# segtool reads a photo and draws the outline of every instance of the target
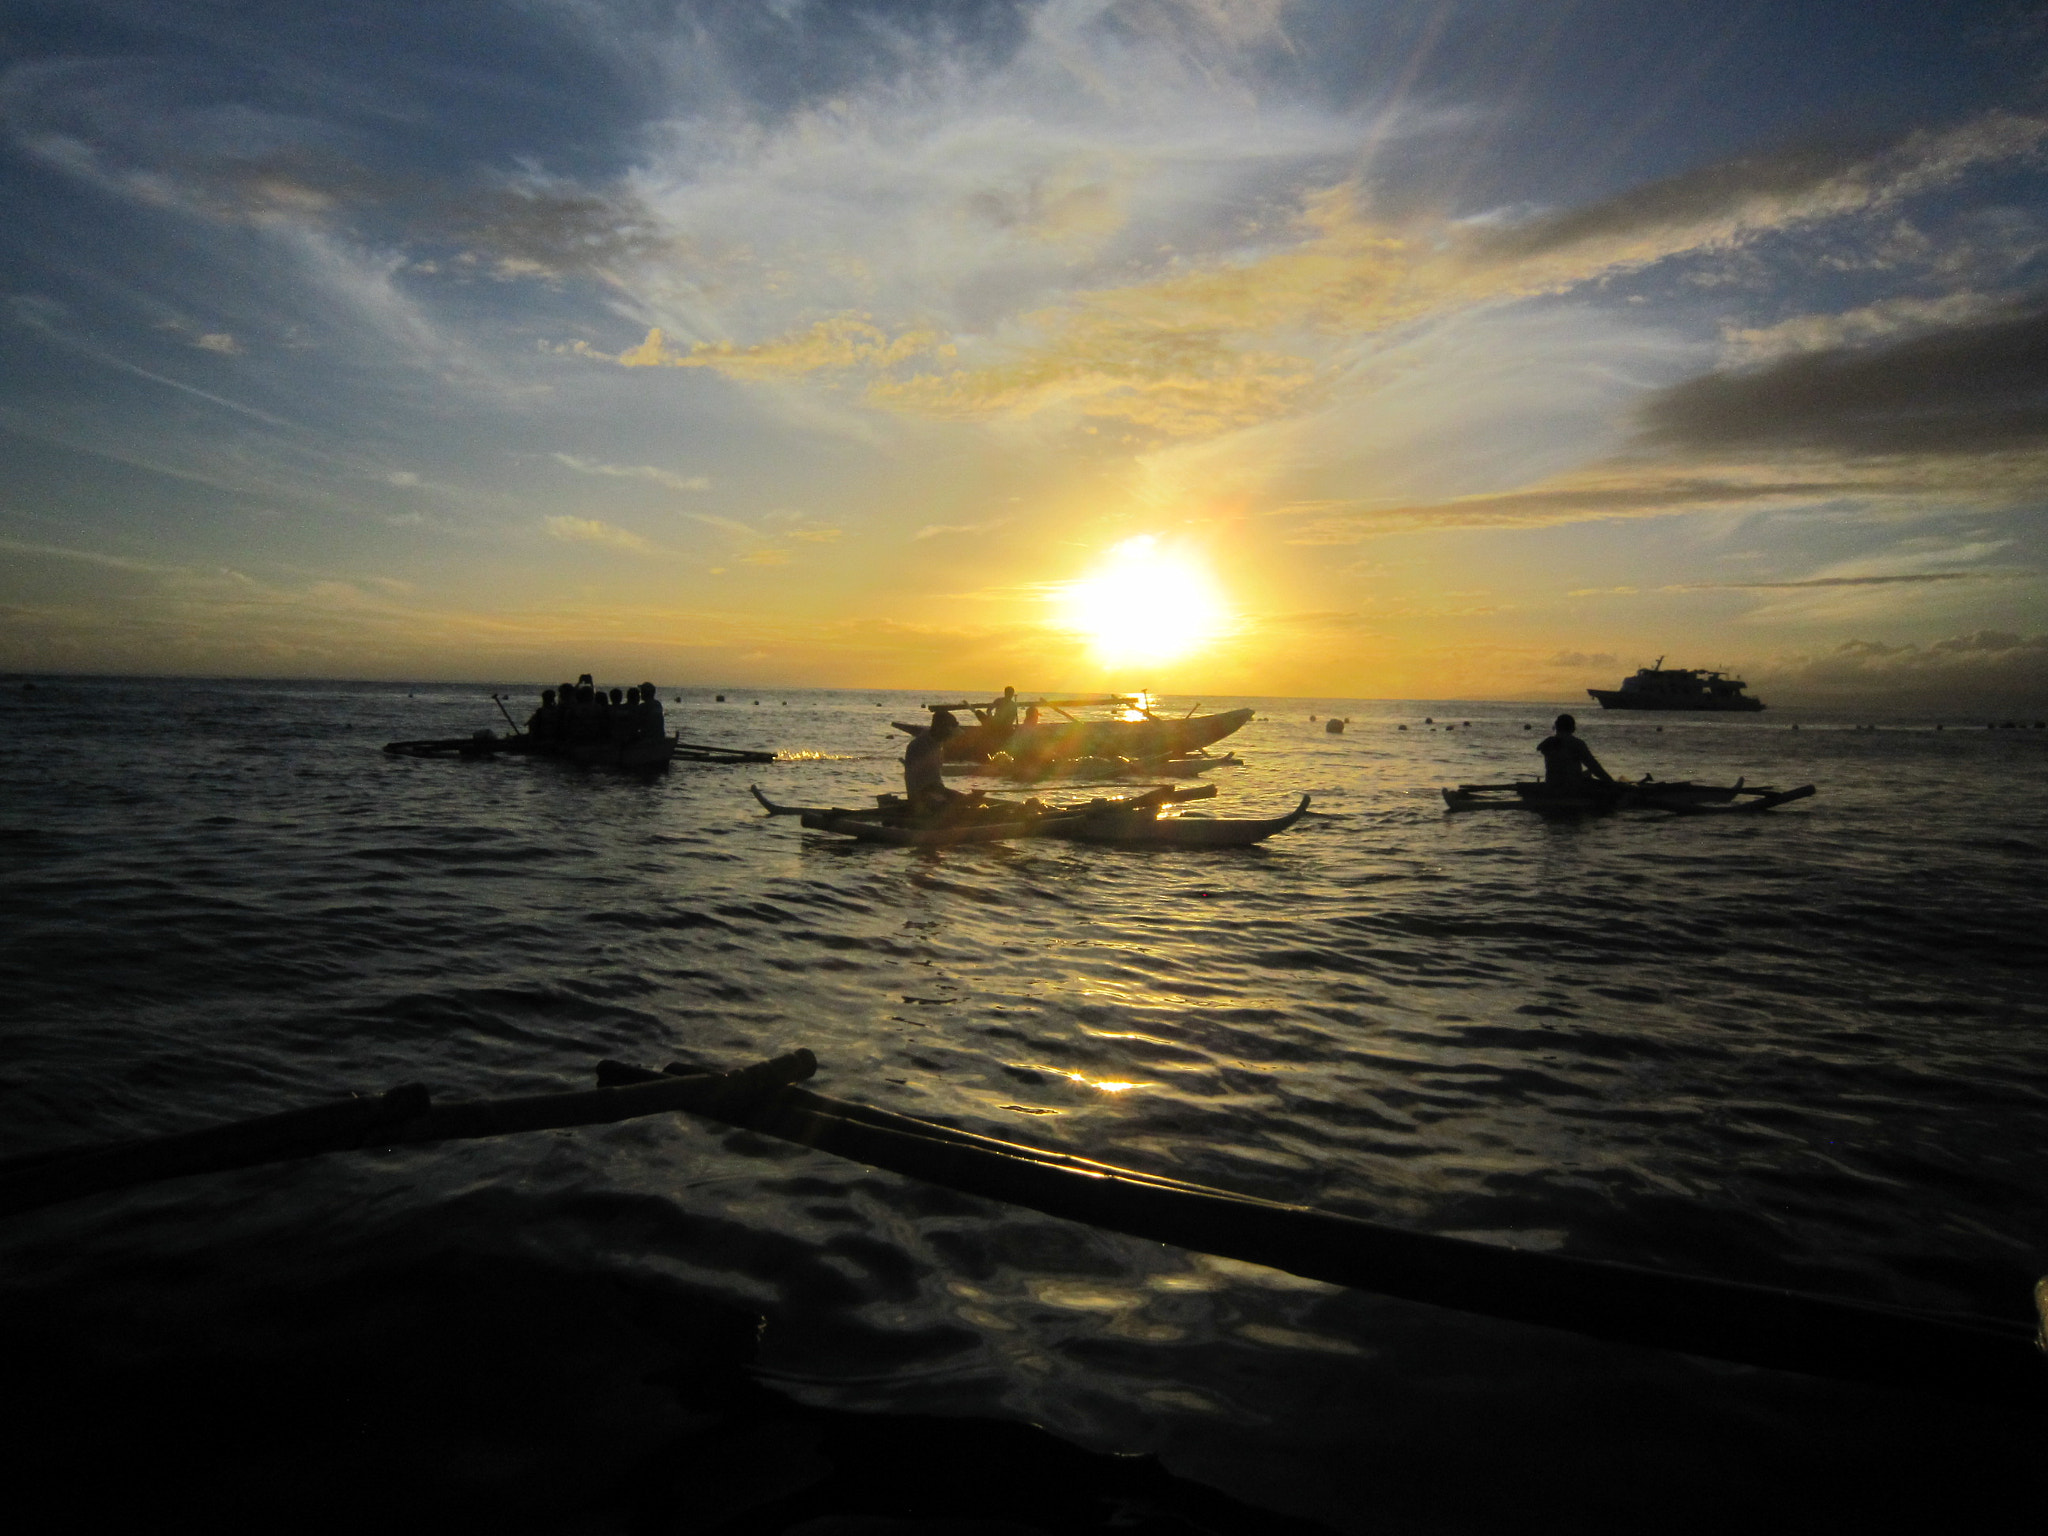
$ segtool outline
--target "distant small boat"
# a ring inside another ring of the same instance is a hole
[[[1641,668],[1614,690],[1587,689],[1587,693],[1605,709],[1755,712],[1766,708],[1761,700],[1745,695],[1746,684],[1721,672],[1690,669],[1664,669],[1661,655],[1653,666]]]

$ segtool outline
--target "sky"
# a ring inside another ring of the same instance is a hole
[[[672,684],[1439,698],[1569,698],[1650,662],[1737,669],[1773,703],[2038,708],[2048,701],[2048,12],[2038,5],[1635,0],[1305,3],[476,0],[467,6],[0,0],[0,668],[34,672],[545,680],[585,671]]]

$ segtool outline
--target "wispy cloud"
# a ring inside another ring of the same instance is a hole
[[[550,537],[564,542],[593,544],[643,553],[652,549],[651,543],[640,535],[600,520],[566,515],[555,515],[545,519],[545,527]]]
[[[953,524],[929,524],[919,528],[911,537],[914,542],[950,535],[970,535],[991,532],[1009,524],[1012,520],[1006,516],[975,523]]]
[[[1784,581],[1708,582],[1681,583],[1663,586],[1659,590],[1669,592],[1719,590],[1788,590],[1848,587],[1868,587],[1888,585],[2024,579],[2040,574],[2032,571],[1943,571],[1891,575],[1833,576]]]
[[[646,480],[679,492],[702,492],[711,490],[713,483],[710,477],[703,475],[686,475],[649,465],[623,466],[613,465],[561,452],[549,455],[555,462],[576,472],[592,476]]]
[[[1821,652],[1780,658],[1759,671],[1756,682],[1807,697],[1825,699],[1882,696],[1940,710],[1981,708],[2003,713],[2018,707],[2036,711],[2048,705],[2048,634],[2029,634],[1985,629],[1924,644],[1894,644],[1857,638]]]

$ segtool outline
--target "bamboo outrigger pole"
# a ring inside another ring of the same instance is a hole
[[[2029,1321],[1930,1313],[1449,1238],[1256,1198],[1002,1140],[821,1096],[795,1086],[817,1070],[813,1054],[800,1050],[737,1072],[714,1074],[674,1065],[662,1073],[605,1061],[596,1090],[436,1105],[416,1083],[367,1097],[164,1137],[18,1158],[0,1164],[0,1216],[142,1183],[351,1149],[500,1135],[688,1111],[922,1180],[1161,1243],[1281,1269],[1307,1278],[1603,1339],[1821,1376],[2048,1411],[2042,1336]],[[2034,1305],[2048,1329],[2048,1279],[2035,1288]]]
[[[134,1185],[354,1149],[494,1136],[534,1130],[606,1123],[687,1109],[720,1117],[746,1113],[746,1101],[811,1076],[817,1059],[805,1049],[738,1071],[720,1074],[661,1075],[641,1085],[435,1105],[424,1085],[407,1084],[376,1097],[364,1097],[176,1134],[96,1147],[29,1155],[0,1164],[0,1216]]]
[[[1909,1310],[1421,1233],[1155,1176],[942,1127],[793,1088],[750,1101],[730,1122],[890,1171],[1134,1236],[1278,1269],[1329,1283],[1603,1339],[1814,1375],[2048,1411],[2048,1361],[2034,1323]],[[643,1081],[654,1074],[606,1062],[601,1081]],[[2034,1294],[2048,1326],[2048,1280]]]

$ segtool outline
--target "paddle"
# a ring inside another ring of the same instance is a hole
[[[509,713],[499,695],[494,692],[491,696],[501,713],[506,719],[515,737],[523,734],[520,728]]]

